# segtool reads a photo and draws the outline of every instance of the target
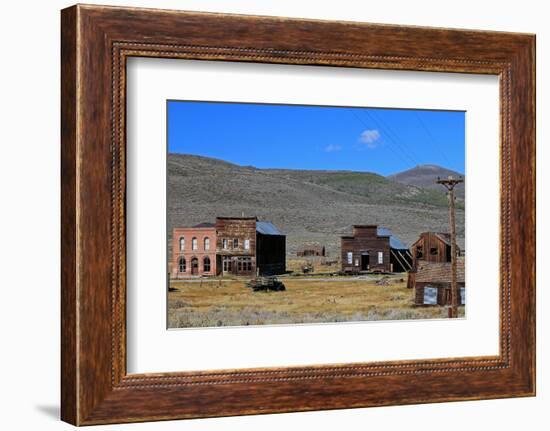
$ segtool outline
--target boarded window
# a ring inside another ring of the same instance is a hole
[[[348,264],[352,264],[353,262],[353,253],[351,252],[347,252],[347,262]]]
[[[378,264],[383,264],[383,252],[378,252]]]
[[[465,304],[465,287],[460,287],[460,304],[463,305]]]
[[[180,237],[179,242],[179,246],[181,251],[184,251],[185,247],[185,239],[184,237]]]
[[[245,239],[244,243],[244,247],[246,250],[250,249],[250,241],[249,239]]]
[[[424,289],[424,299],[423,303],[427,305],[436,305],[437,303],[437,287],[427,286]]]
[[[192,250],[197,250],[198,248],[198,242],[196,237],[193,237],[192,240]]]
[[[209,250],[210,248],[210,241],[208,237],[204,238],[204,248],[205,250]]]

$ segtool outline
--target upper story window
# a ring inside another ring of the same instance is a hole
[[[222,247],[223,249],[227,249],[228,247],[228,240],[226,239],[222,239]]]
[[[179,240],[179,245],[180,251],[184,251],[185,249],[185,239],[184,237],[180,237]]]
[[[210,239],[207,237],[205,237],[204,240],[204,248],[205,250],[209,250],[210,248]]]
[[[192,250],[197,250],[198,248],[198,241],[196,237],[193,237],[192,240]]]
[[[384,261],[383,256],[383,252],[379,251],[378,254],[378,264],[383,264]]]
[[[238,239],[233,239],[233,248],[237,248],[239,247],[239,243]]]
[[[438,249],[434,247],[432,248],[430,248],[430,254],[433,255],[438,255]]]
[[[250,248],[250,241],[249,239],[245,239],[244,242],[244,248],[247,250],[251,249]]]

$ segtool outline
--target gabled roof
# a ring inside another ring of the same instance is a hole
[[[257,221],[256,224],[256,231],[259,233],[266,235],[284,235],[272,222],[266,221]]]
[[[451,262],[422,262],[417,268],[415,280],[416,282],[451,283]],[[465,282],[465,262],[464,257],[457,257],[457,282]]]
[[[450,233],[438,232],[433,232],[429,231],[427,232],[422,232],[419,236],[419,238],[411,245],[413,246],[422,239],[424,235],[429,234],[431,234],[446,244],[450,246],[451,244],[451,237]]]
[[[441,233],[439,232],[434,234],[442,241],[448,245],[451,245],[451,237],[450,233]]]
[[[408,250],[408,248],[403,242],[393,235],[391,231],[389,229],[381,227],[377,227],[377,235],[379,236],[383,236],[390,237],[390,247],[394,249],[403,250]]]

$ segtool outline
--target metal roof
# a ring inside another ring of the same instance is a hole
[[[408,250],[408,248],[403,242],[393,235],[391,231],[389,229],[381,227],[377,227],[377,235],[380,236],[389,236],[390,238],[390,247],[394,249],[403,250]]]
[[[268,221],[257,221],[256,224],[256,231],[259,233],[266,235],[284,235],[274,224]]]

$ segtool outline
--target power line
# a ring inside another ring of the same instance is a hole
[[[369,116],[373,117],[377,117],[385,131],[385,133],[391,136],[396,144],[401,148],[401,150],[410,154],[411,158],[415,160],[415,164],[419,164],[418,160],[420,159],[413,150],[413,149],[405,145],[401,144],[400,139],[397,134],[384,120],[373,112],[366,111]]]
[[[451,167],[451,164],[445,155],[441,148],[437,143],[435,139],[428,128],[423,121],[416,111],[414,113],[418,121],[419,122],[426,133],[433,147],[435,147],[439,153],[442,157],[449,168]]]
[[[351,109],[351,111],[350,112],[362,123],[364,127],[368,128],[370,127],[362,118],[358,116],[355,110],[356,109]],[[406,164],[410,163],[408,162],[410,161],[405,160],[402,155],[394,151],[392,147],[390,146],[391,151],[397,156]],[[413,162],[414,164],[415,162],[415,161],[411,159]],[[405,154],[406,156],[410,158],[410,157]]]

